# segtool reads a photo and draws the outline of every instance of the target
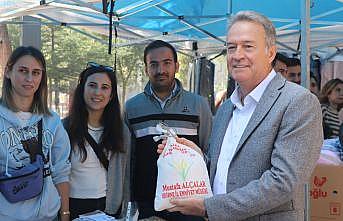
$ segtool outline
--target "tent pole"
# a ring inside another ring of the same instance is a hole
[[[194,41],[192,44],[193,57],[194,61],[193,60],[194,64],[193,87],[193,91],[192,92],[196,94],[200,94],[200,79],[201,69],[200,58],[198,54],[198,45],[197,41]]]
[[[310,80],[310,25],[310,0],[302,0],[301,3],[301,46],[301,85],[306,88],[309,88]],[[310,219],[310,210],[309,187],[309,183],[306,183],[304,188],[305,194],[305,202],[304,215],[305,221],[309,221]]]
[[[310,63],[310,21],[311,23],[310,14],[310,0],[302,0],[301,3],[301,40],[300,44],[301,48],[301,85],[306,88],[310,88],[309,87],[310,78],[309,80]]]
[[[195,25],[190,22],[186,21],[183,16],[179,16],[179,18],[180,22],[206,35],[213,38],[214,39],[220,41],[218,42],[226,43],[222,39],[215,35]],[[155,7],[162,11],[163,12],[169,15],[176,16],[177,16],[176,14],[161,6],[156,5]]]
[[[236,81],[232,78],[230,73],[228,73],[227,79],[226,98],[229,98],[232,94],[235,89]],[[227,12],[228,15],[227,20],[227,28],[229,27],[230,21],[232,14],[232,0],[228,0],[227,5],[228,5]],[[226,53],[226,48],[225,51]]]
[[[228,0],[227,5],[227,14],[230,15],[229,18],[231,16],[232,12],[232,0]]]

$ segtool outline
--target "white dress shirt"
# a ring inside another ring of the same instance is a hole
[[[244,99],[242,105],[239,93],[239,87],[237,87],[231,96],[231,101],[235,107],[232,118],[231,118],[226,131],[222,144],[220,153],[217,164],[217,168],[214,180],[213,189],[213,194],[225,194],[227,189],[227,180],[228,170],[239,142],[244,131],[257,105],[265,90],[269,84],[276,74],[273,69],[262,82],[247,95]]]

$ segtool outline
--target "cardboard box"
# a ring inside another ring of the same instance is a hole
[[[310,207],[311,221],[343,221],[343,166],[325,165],[317,165],[311,177],[310,184]]]

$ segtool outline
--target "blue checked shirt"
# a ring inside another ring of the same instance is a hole
[[[324,140],[324,141],[323,145],[322,150],[329,150],[334,152],[337,153],[341,160],[342,162],[343,160],[343,148],[340,142],[338,136],[337,138],[329,139]]]

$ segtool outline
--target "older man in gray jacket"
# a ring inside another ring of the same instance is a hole
[[[308,180],[318,158],[323,139],[320,104],[315,96],[308,90],[288,81],[270,67],[276,53],[275,36],[275,29],[272,23],[265,16],[249,11],[239,13],[232,19],[227,36],[227,63],[229,71],[238,85],[230,99],[221,106],[217,113],[215,118],[208,152],[210,179],[213,188],[214,196],[209,198],[203,199],[174,200],[175,207],[171,211],[179,211],[185,214],[208,216],[210,221],[235,221],[239,220],[254,221],[268,220],[273,221],[296,221],[304,220],[304,185]],[[196,148],[193,143],[182,138],[177,141]]]

